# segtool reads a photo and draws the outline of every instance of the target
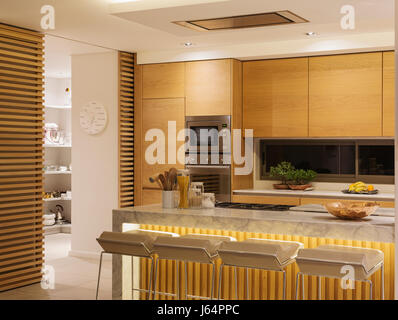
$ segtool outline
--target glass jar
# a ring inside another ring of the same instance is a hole
[[[179,192],[179,201],[178,208],[189,208],[188,194],[189,192],[189,171],[187,170],[178,170],[177,173],[177,181]]]
[[[213,193],[203,193],[202,202],[202,207],[205,208],[214,208],[215,206],[215,194]]]

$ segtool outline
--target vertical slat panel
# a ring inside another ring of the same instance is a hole
[[[134,68],[135,54],[124,52],[119,52],[119,137],[119,207],[122,208],[134,206],[134,121]]]
[[[43,262],[42,186],[43,154],[42,144],[43,116],[43,35],[36,32],[2,24],[0,26],[0,190],[0,292],[41,281],[41,270]]]
[[[323,244],[335,244],[378,249],[384,252],[385,272],[385,300],[394,300],[393,282],[394,278],[394,244],[363,241],[354,241],[296,236],[227,231],[204,229],[198,229],[179,227],[171,230],[181,235],[189,233],[196,233],[222,235],[235,237],[239,242],[251,238],[258,238],[279,240],[296,241],[303,242],[306,248],[313,248]],[[251,299],[261,299],[265,300],[282,299],[282,276],[272,271],[249,270],[249,287]],[[342,290],[339,279],[322,278],[322,299],[331,300],[364,300],[369,299],[369,285],[361,282],[355,281],[355,290]],[[206,265],[194,263],[188,263],[188,294],[210,296],[211,280],[211,269]],[[224,267],[221,295],[221,299],[235,299],[235,281],[233,267]],[[287,300],[295,300],[295,285],[296,275],[299,269],[295,263],[287,267],[287,285],[286,296]],[[318,299],[317,278],[306,276],[306,299]],[[175,281],[175,268],[168,268],[166,263],[160,264],[159,277],[165,278],[157,282]],[[246,276],[243,268],[238,268],[238,293],[239,299],[246,299]],[[380,299],[380,272],[376,272],[371,278],[374,284],[373,293],[373,298]],[[221,261],[219,258],[216,262],[216,283],[214,291],[217,298],[219,268]],[[181,291],[185,286],[183,265],[181,262],[180,267]],[[160,226],[146,225],[141,225],[141,228],[151,230],[159,230]],[[171,294],[175,292],[174,287],[170,286],[164,286]],[[141,274],[142,283],[147,285],[145,280]],[[298,294],[301,299],[301,287]]]

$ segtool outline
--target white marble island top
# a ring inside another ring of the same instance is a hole
[[[166,226],[173,226],[247,232],[280,234],[338,239],[383,242],[394,243],[394,217],[384,216],[371,216],[362,220],[341,220],[327,213],[317,212],[289,211],[271,211],[236,209],[221,208],[207,209],[164,209],[159,205],[149,205],[113,210],[113,231],[122,231],[122,224],[127,223],[161,225]]]
[[[389,193],[381,192],[373,195],[355,194],[346,194],[340,191],[318,190],[307,191],[293,190],[286,190],[264,189],[243,189],[241,190],[233,190],[233,195],[242,195],[273,196],[296,197],[320,198],[347,199],[379,201],[394,201],[395,198],[393,193]]]

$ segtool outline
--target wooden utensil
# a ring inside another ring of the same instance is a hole
[[[177,170],[175,168],[171,168],[169,171],[169,178],[170,182],[171,190],[175,190],[176,188],[176,182]]]
[[[165,170],[164,175],[166,182],[166,191],[167,191],[171,190],[171,186],[169,178],[169,173],[170,172],[166,171]]]
[[[162,190],[167,190],[167,183],[165,178],[163,174],[159,174],[158,177],[162,185],[162,189],[161,187]]]

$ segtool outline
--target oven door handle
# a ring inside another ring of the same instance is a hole
[[[228,165],[186,165],[186,168],[207,168],[211,169],[209,168],[220,169],[227,169],[231,167]]]

